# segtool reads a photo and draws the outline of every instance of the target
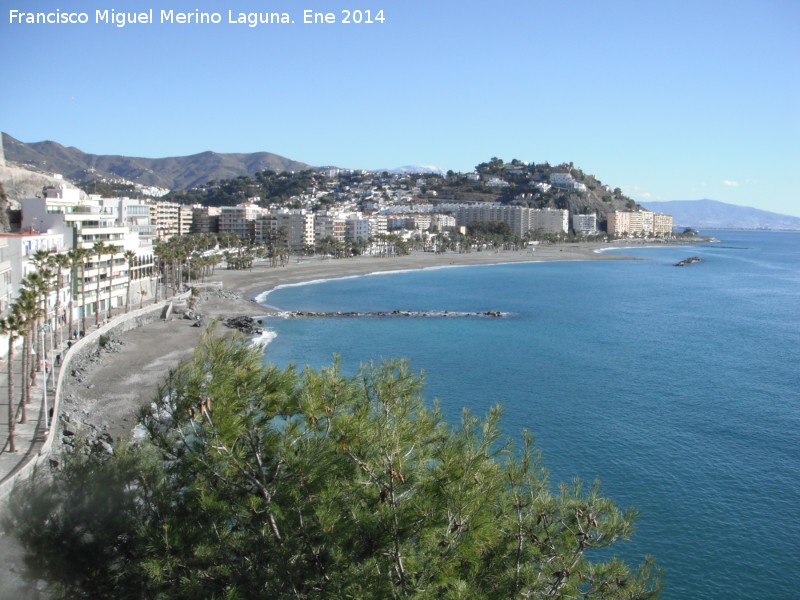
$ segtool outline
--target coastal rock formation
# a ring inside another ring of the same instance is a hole
[[[262,332],[260,325],[252,317],[246,316],[241,316],[237,317],[231,317],[223,320],[224,325],[230,328],[236,329],[247,335],[258,335]]]
[[[696,256],[695,257],[691,257],[680,261],[679,262],[674,264],[673,266],[681,267],[690,264],[698,262],[701,262],[701,258]]]

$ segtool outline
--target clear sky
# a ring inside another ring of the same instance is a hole
[[[800,3],[796,0],[548,0],[400,0],[242,0],[216,1],[152,0],[68,1],[4,0],[0,15],[3,86],[0,95],[0,129],[25,142],[52,140],[90,153],[156,157],[187,155],[202,152],[271,152],[311,164],[373,169],[415,164],[465,171],[492,157],[551,163],[570,162],[640,201],[707,198],[800,216]],[[13,10],[88,14],[87,24],[10,24]],[[155,22],[122,26],[95,22],[95,9],[113,9],[119,12],[153,10]],[[192,11],[219,12],[221,24],[160,24],[160,11]],[[287,12],[295,23],[248,25],[228,23],[228,12]],[[361,9],[386,18],[384,23],[343,24],[343,11]],[[336,24],[303,24],[303,10],[334,13]]]

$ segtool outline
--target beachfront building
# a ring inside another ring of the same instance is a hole
[[[215,233],[219,232],[219,224],[221,211],[220,207],[211,207],[199,205],[194,205],[191,207],[192,213],[192,221],[190,233]]]
[[[33,272],[37,272],[38,268],[33,261],[33,256],[38,252],[43,251],[51,254],[63,252],[69,248],[65,244],[64,235],[53,231],[38,232],[29,227],[28,231],[21,233],[0,234],[0,244],[5,244],[5,255],[10,267],[9,280],[9,291],[12,299],[17,297],[22,286],[22,280]],[[68,290],[68,276],[64,282],[66,290],[62,293],[66,294]],[[55,289],[52,294],[52,303],[55,303]],[[66,297],[61,300],[67,302]]]
[[[614,237],[643,236],[648,236],[652,235],[659,236],[669,235],[672,231],[672,216],[648,211],[616,211],[607,215],[607,232]]]
[[[345,233],[346,239],[352,241],[363,240],[367,241],[370,237],[370,219],[359,216],[352,216],[346,219],[346,226]]]
[[[574,232],[579,235],[593,235],[597,233],[597,216],[593,212],[592,214],[578,215],[573,215],[572,222]]]
[[[150,222],[155,228],[157,238],[161,241],[167,241],[172,237],[178,235],[184,235],[190,233],[192,221],[192,211],[191,207],[172,202],[162,201],[158,201],[149,203],[150,215]]]
[[[345,242],[346,238],[346,218],[341,215],[330,213],[316,213],[314,221],[315,237],[315,241],[331,238],[339,242]]]
[[[452,205],[446,207],[454,213],[457,226],[468,226],[480,222],[502,222],[508,224],[513,234],[523,237],[533,231],[541,233],[554,234],[567,233],[569,224],[569,214],[567,210],[561,209],[536,209],[525,207],[483,203]]]
[[[657,236],[664,236],[672,234],[673,230],[673,217],[670,215],[659,213],[654,213],[653,224],[653,234]]]
[[[151,223],[156,227],[156,237],[161,241],[167,241],[172,237],[179,234],[180,205],[176,203],[163,201],[149,203],[150,217]]]
[[[367,240],[384,235],[388,232],[390,219],[383,215],[376,215],[368,217],[358,215],[354,215],[346,218],[346,222],[345,236],[347,240],[355,241],[360,240]]]
[[[442,231],[448,230],[456,227],[456,219],[453,215],[436,213],[431,215],[431,222],[430,226],[431,230]]]
[[[255,239],[255,231],[256,219],[264,213],[264,209],[253,203],[240,203],[235,206],[222,206],[219,219],[219,233],[224,234],[232,234],[238,236],[241,240],[252,241]]]
[[[523,236],[531,230],[530,209],[523,207],[481,203],[466,205],[455,205],[454,215],[458,226],[469,226],[476,223],[489,222],[502,222],[508,224],[513,234]]]
[[[560,234],[568,232],[569,224],[569,212],[565,209],[553,209],[547,208],[545,209],[527,209],[531,211],[530,222],[530,229],[533,231],[548,234]]]
[[[80,276],[74,283],[72,302],[78,317],[84,315],[103,315],[125,305],[128,279],[128,264],[123,255],[128,228],[118,224],[114,208],[109,205],[103,205],[97,197],[81,198],[80,190],[63,188],[46,190],[46,198],[22,198],[22,229],[44,231],[63,236],[63,249],[82,248],[89,253]],[[102,242],[107,250],[95,253],[95,244]]]
[[[269,245],[276,242],[294,252],[301,252],[313,247],[315,239],[314,234],[314,213],[300,209],[293,210],[278,210],[260,215],[255,221],[255,243]]]

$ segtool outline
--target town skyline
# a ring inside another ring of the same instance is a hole
[[[645,6],[619,1],[599,4],[578,0],[566,6],[508,1],[492,7],[468,2],[366,4],[352,7],[321,1],[307,8],[341,17],[344,9],[383,11],[385,22],[302,24],[303,9],[275,3],[268,10],[287,13],[296,23],[259,25],[145,24],[28,24],[10,21],[8,9],[1,16],[2,48],[16,59],[5,64],[7,94],[0,100],[1,129],[26,142],[51,140],[92,153],[148,157],[183,156],[209,151],[224,153],[270,152],[312,165],[374,170],[425,164],[467,173],[488,156],[554,164],[569,162],[599,176],[639,202],[708,198],[800,217],[799,194],[784,182],[798,160],[800,77],[793,66],[800,50],[792,25],[800,14],[798,6],[778,0],[765,4],[708,2]],[[110,6],[88,0],[72,3],[69,11],[143,11],[141,3],[119,1]],[[146,6],[155,10],[220,11],[208,1],[190,4],[176,0]],[[265,11],[258,3],[242,0],[232,10]],[[47,0],[36,11],[68,10]]]

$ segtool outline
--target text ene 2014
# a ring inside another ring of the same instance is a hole
[[[353,24],[367,24],[384,23],[386,20],[383,9],[376,12],[369,10],[342,10],[337,19],[337,14],[332,12],[324,13],[306,9],[303,13],[303,24],[328,24],[332,23]]]

